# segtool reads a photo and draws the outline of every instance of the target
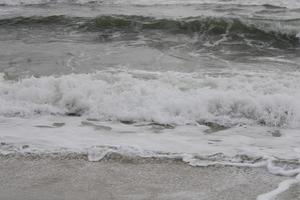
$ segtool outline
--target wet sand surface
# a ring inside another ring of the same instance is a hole
[[[278,196],[275,200],[300,200],[300,184],[296,184],[292,186],[288,190],[284,192],[279,195]]]
[[[100,162],[90,162],[80,159],[67,159],[63,160],[46,158],[40,159],[16,158],[0,158],[0,199],[7,200],[81,200],[111,200],[115,199],[142,200],[180,200],[187,199],[191,200],[195,199],[200,200],[242,200],[255,199],[258,195],[275,189],[281,181],[287,179],[286,177],[275,176],[270,174],[263,168],[231,167],[218,166],[206,167],[194,167],[178,162],[172,162],[128,163],[112,161]],[[299,186],[294,186],[291,191],[281,195],[279,199],[299,199]]]

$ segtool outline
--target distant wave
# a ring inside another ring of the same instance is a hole
[[[239,19],[207,17],[195,17],[180,19],[161,19],[139,16],[101,16],[94,18],[73,17],[63,16],[50,16],[44,17],[38,16],[9,18],[0,20],[0,27],[20,27],[28,28],[46,26],[59,26],[70,29],[79,31],[102,32],[112,32],[116,31],[126,33],[146,33],[149,31],[161,31],[170,34],[184,34],[191,35],[198,34],[207,37],[218,37],[217,40],[221,37],[226,37],[226,39],[231,41],[240,40],[248,40],[262,42],[269,46],[282,48],[299,46],[299,36],[297,31],[287,29],[283,26],[279,26],[277,22],[270,21],[266,23],[259,21],[244,21]]]
[[[106,0],[0,0],[0,5],[12,5],[16,6],[21,5],[30,5],[56,3],[79,4],[117,4],[146,5],[172,5],[177,4],[181,5],[188,4],[225,4],[246,5],[244,6],[250,5],[254,6],[258,5],[263,6],[270,6],[275,8],[278,7],[289,8],[293,9],[300,8],[300,2],[296,0],[225,0],[227,1],[221,0],[162,0]]]

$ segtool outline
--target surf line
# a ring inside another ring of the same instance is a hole
[[[273,163],[274,159],[269,159],[267,162],[267,168],[270,173],[275,175],[279,175],[293,177],[295,176],[295,178],[290,179],[280,182],[277,188],[269,192],[259,195],[256,200],[271,200],[273,199],[280,194],[286,191],[294,184],[300,183],[300,168],[288,170],[284,170],[283,168],[275,166]]]
[[[277,188],[269,192],[259,195],[256,200],[272,200],[277,196],[282,193],[288,190],[291,186],[295,184],[300,183],[300,168],[293,169],[287,170],[281,167],[279,167],[274,164],[277,159],[271,157],[265,157],[268,159],[266,160],[255,163],[243,163],[221,162],[217,162],[219,161],[211,162],[205,162],[203,163],[196,159],[192,156],[184,156],[182,160],[192,166],[199,167],[218,165],[234,166],[247,167],[266,167],[268,172],[274,175],[277,175],[289,177],[295,177],[290,179],[282,181],[278,186]]]

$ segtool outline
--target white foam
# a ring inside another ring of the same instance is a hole
[[[229,166],[248,167],[262,167],[266,166],[267,161],[253,162],[244,163],[242,162],[236,162],[232,160],[228,161],[224,160],[211,161],[207,159],[200,160],[189,154],[185,155],[183,155],[183,161],[187,163],[192,166],[199,167],[215,166],[216,165]]]
[[[8,145],[0,146],[0,151],[13,154],[17,152],[33,152],[40,153],[68,151],[82,153],[89,152],[91,156],[91,160],[97,160],[102,158],[107,152],[102,152],[102,147],[116,147],[123,152],[136,152],[133,154],[147,156],[152,154],[147,152],[164,152],[179,155],[189,155],[184,159],[189,162],[195,159],[194,155],[203,155],[203,156],[221,153],[229,157],[233,157],[237,155],[246,155],[253,158],[266,157],[275,157],[283,159],[300,159],[300,154],[293,149],[299,145],[300,137],[298,130],[281,130],[282,136],[274,138],[267,127],[237,127],[210,134],[203,132],[209,128],[205,126],[197,126],[189,125],[179,126],[173,129],[157,129],[151,125],[127,125],[111,122],[93,122],[96,126],[89,125],[89,123],[81,123],[86,119],[82,117],[67,117],[46,116],[26,119],[22,118],[1,118],[0,123],[0,141]],[[238,158],[228,160],[221,157],[216,158],[215,162],[221,161],[239,163],[243,160]],[[66,123],[61,127],[53,127],[52,124],[57,122]],[[111,127],[111,129],[98,129],[97,126],[102,126]],[[22,148],[23,145],[29,145],[29,148]]]
[[[294,169],[292,169],[286,170],[281,167],[276,166],[273,164],[273,160],[268,160],[267,167],[269,172],[275,175],[290,176],[295,176],[299,174],[300,172],[300,168]]]
[[[151,125],[144,124],[128,125],[111,122],[101,122],[97,121],[81,123],[86,119],[82,117],[46,116],[32,118],[14,118],[0,117],[0,155],[23,154],[48,154],[54,153],[57,155],[64,154],[64,152],[70,153],[87,154],[89,161],[95,162],[101,160],[112,153],[116,153],[133,158],[172,158],[181,159],[188,164],[192,166],[203,166],[220,165],[250,167],[266,167],[270,173],[277,175],[290,176],[294,176],[298,174],[297,179],[292,179],[282,182],[277,189],[268,193],[259,196],[257,200],[268,200],[285,191],[293,184],[299,182],[299,175],[300,169],[285,169],[274,164],[275,159],[269,159],[274,157],[287,160],[300,161],[300,155],[297,148],[300,143],[299,129],[289,130],[285,129],[281,131],[282,137],[273,137],[269,131],[274,128],[262,127],[237,127],[209,134],[204,133],[209,128],[205,126],[194,126],[190,125],[178,126],[173,129],[156,129]],[[63,126],[55,126],[51,124],[60,122],[66,124]],[[99,126],[111,127],[111,129],[98,129]]]
[[[202,72],[194,73],[130,71],[124,70],[112,70],[88,74],[73,74],[56,77],[52,76],[37,78],[33,77],[16,81],[8,81],[1,77],[0,86],[0,139],[1,143],[0,150],[1,154],[66,152],[87,153],[89,161],[99,161],[107,155],[114,152],[132,156],[180,158],[191,165],[196,166],[223,165],[257,167],[267,166],[271,174],[289,176],[294,176],[299,173],[299,169],[287,170],[274,165],[272,161],[266,162],[266,158],[275,157],[281,159],[287,159],[300,160],[299,147],[300,142],[299,125],[299,116],[300,78],[299,74],[247,71],[215,73]],[[205,133],[210,127],[197,124],[199,120],[213,121],[219,124],[231,125],[234,127],[209,134]],[[280,185],[279,189],[268,196],[273,196],[287,187],[292,181]],[[120,120],[132,120],[138,123],[133,125],[127,125],[117,122]],[[81,113],[82,117],[68,117],[63,114],[72,112]],[[163,124],[168,123],[176,126],[170,127],[153,123],[153,121]],[[264,120],[268,126],[259,126],[260,120]],[[87,118],[96,118],[101,121],[94,120],[86,122]],[[239,155],[245,155],[246,159]]]
[[[273,199],[280,194],[289,189],[291,185],[295,184],[300,182],[299,178],[300,176],[299,177],[295,179],[291,179],[287,180],[284,181],[279,184],[278,188],[277,188],[274,190],[265,194],[259,195],[257,198],[257,200],[271,200]]]
[[[260,195],[257,198],[257,200],[271,200],[273,199],[280,194],[286,191],[294,184],[300,183],[300,168],[294,169],[286,170],[281,167],[275,166],[272,161],[273,160],[269,160],[267,166],[268,169],[270,173],[277,175],[288,176],[296,176],[295,178],[286,180],[280,183],[276,189],[267,193]]]
[[[240,123],[247,124],[260,123],[272,126],[279,126],[300,127],[300,104],[298,100],[300,96],[300,77],[296,74],[258,73],[220,74],[222,75],[200,73],[194,74],[171,72],[153,73],[142,71],[114,71],[104,71],[91,74],[74,74],[57,77],[52,76],[37,78],[29,78],[14,82],[2,80],[0,84],[0,116],[8,116],[31,117],[37,115],[75,113],[103,120],[127,120],[182,124],[195,123],[202,120],[214,121],[223,124],[233,124]]]
[[[91,147],[90,149],[89,147],[88,154],[88,160],[92,162],[96,162],[102,160],[108,153],[113,152],[112,149],[108,148],[103,148]]]

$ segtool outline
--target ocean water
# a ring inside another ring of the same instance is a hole
[[[258,197],[258,199],[271,199],[294,183],[299,182],[300,148],[300,1],[296,0],[163,0],[0,0],[0,155],[64,154],[75,153],[87,155],[89,161],[98,161],[115,154],[137,158],[154,158],[179,159],[194,166],[203,166],[219,164],[259,167],[267,167],[271,174],[293,176],[290,180],[281,184],[276,190]]]

